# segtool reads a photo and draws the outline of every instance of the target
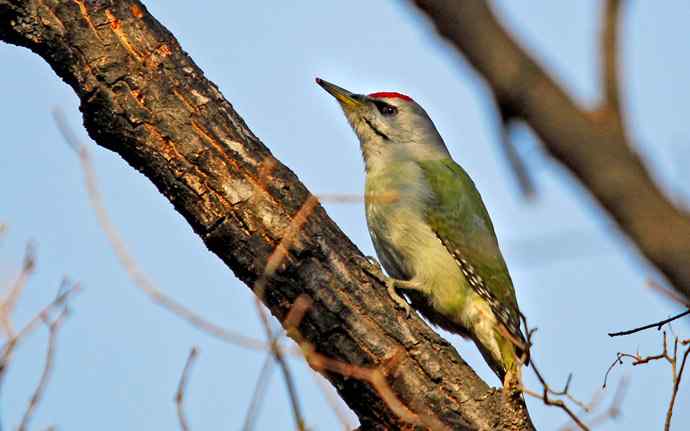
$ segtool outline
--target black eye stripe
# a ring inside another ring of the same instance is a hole
[[[386,141],[390,140],[390,138],[374,126],[369,120],[365,118],[364,120],[365,122],[374,132],[376,134],[384,140]]]

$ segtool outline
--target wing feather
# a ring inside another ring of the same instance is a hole
[[[488,302],[496,317],[515,338],[524,343],[524,337],[520,329],[520,314],[511,278],[499,248],[497,238],[487,210],[473,182],[465,171],[451,159],[424,161],[419,163],[424,173],[425,178],[432,190],[433,201],[429,207],[434,211],[428,211],[426,215],[429,224],[449,252],[454,256],[468,283],[476,293]]]

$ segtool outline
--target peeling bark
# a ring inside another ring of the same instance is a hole
[[[78,95],[86,129],[96,143],[113,151],[150,179],[206,244],[250,288],[261,276],[269,256],[289,229],[291,222],[310,195],[292,171],[278,162],[180,46],[171,34],[136,0],[104,1],[0,0],[0,40],[27,48],[41,56]],[[397,311],[379,281],[367,273],[362,254],[336,226],[319,204],[315,206],[283,261],[265,287],[264,303],[281,322],[300,293],[314,300],[298,330],[323,355],[358,366],[382,368],[397,397],[419,416],[436,418],[452,430],[533,430],[521,396],[507,397],[483,383],[450,345],[416,316],[407,319]],[[325,374],[359,418],[363,429],[414,429],[414,425],[402,423],[367,383],[329,373]]]

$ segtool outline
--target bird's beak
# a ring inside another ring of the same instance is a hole
[[[316,83],[338,100],[343,107],[350,109],[356,108],[362,105],[362,96],[355,94],[336,85],[319,78],[316,78]]]

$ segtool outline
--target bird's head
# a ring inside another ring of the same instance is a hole
[[[428,160],[448,157],[448,152],[436,128],[424,109],[408,96],[395,92],[377,92],[366,95],[353,93],[317,77],[315,81],[339,102],[349,122],[359,139],[367,170],[375,169],[392,161],[411,160]]]

